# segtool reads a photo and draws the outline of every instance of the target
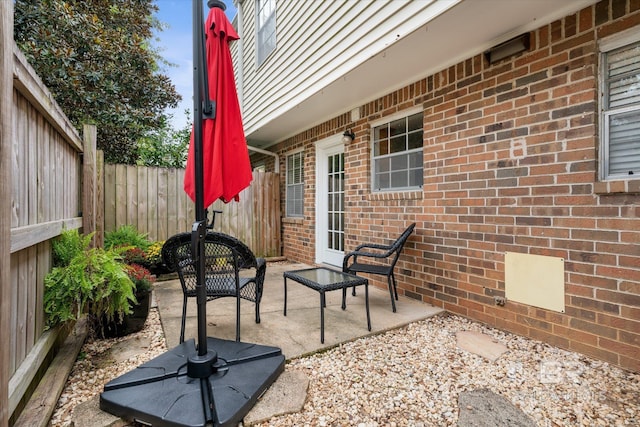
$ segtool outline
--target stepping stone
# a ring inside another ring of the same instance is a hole
[[[456,333],[457,342],[457,346],[462,349],[481,356],[492,362],[496,361],[501,355],[508,351],[507,347],[500,343],[491,336],[479,332],[469,331],[460,331]]]
[[[467,392],[460,392],[458,400],[459,409],[458,427],[536,427],[536,423],[519,409],[514,406],[509,400],[486,389]]]
[[[298,412],[302,410],[307,394],[309,380],[307,376],[301,372],[289,371],[285,370],[263,395],[256,404],[246,416],[243,421],[243,426],[249,426],[263,422],[268,420],[274,416]]]
[[[152,341],[152,337],[131,337],[116,344],[109,350],[109,354],[112,359],[117,362],[122,362],[131,358],[142,354],[148,351]]]
[[[99,409],[99,396],[97,395],[92,398],[82,403],[75,406],[72,411],[72,421],[71,425],[75,427],[124,427],[130,425],[127,421]]]

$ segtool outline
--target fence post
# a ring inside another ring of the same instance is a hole
[[[10,256],[11,216],[11,205],[10,201],[12,196],[11,180],[12,122],[13,98],[13,63],[14,59],[13,50],[14,45],[13,34],[13,1],[0,1],[0,198],[3,202],[0,209],[0,336],[5,337],[0,353],[0,427],[7,427],[10,415],[8,399],[10,354],[9,338],[16,331],[11,331],[10,322],[11,303]]]
[[[95,125],[85,124],[83,128],[83,194],[82,198],[83,212],[83,232],[85,235],[90,233],[96,231],[96,210],[97,206],[96,199],[96,178],[97,174],[96,169],[96,149],[97,129]],[[98,247],[98,243],[94,238],[93,245]]]
[[[104,154],[103,150],[96,150],[96,165],[96,210],[95,219],[96,233],[94,239],[94,241],[97,247],[104,247],[104,211],[105,213],[104,204]]]

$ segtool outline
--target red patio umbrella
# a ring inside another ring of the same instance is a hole
[[[194,124],[188,156],[184,182],[184,189],[195,202],[196,221],[192,229],[192,240],[197,280],[196,291],[197,299],[199,352],[202,357],[206,351],[206,310],[205,269],[201,257],[204,252],[204,235],[206,231],[206,208],[219,198],[226,203],[234,199],[238,200],[240,192],[249,185],[252,179],[252,175],[236,89],[229,42],[240,38],[224,13],[225,5],[218,0],[210,0],[210,10],[204,26],[204,32],[199,31],[200,36],[194,38]],[[202,23],[198,25],[198,18],[194,22],[194,29]]]
[[[251,184],[252,173],[237,94],[229,42],[240,38],[220,7],[212,7],[209,12],[205,25],[208,98],[215,106],[215,118],[205,118],[202,133],[203,178],[203,204],[204,209],[220,198],[226,203],[233,199],[238,200],[239,193]],[[184,188],[187,193],[196,203],[196,186],[194,132],[192,132],[185,173]],[[208,113],[205,105],[204,114]]]

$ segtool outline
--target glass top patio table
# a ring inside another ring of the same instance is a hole
[[[366,278],[360,277],[323,267],[313,268],[298,270],[284,272],[284,277],[294,280],[306,286],[316,290],[322,289],[326,291],[346,288],[349,287],[363,285],[368,282]]]
[[[323,267],[307,269],[283,272],[284,280],[284,314],[286,317],[287,305],[287,278],[295,281],[311,289],[318,291],[320,295],[321,321],[321,343],[324,343],[324,308],[326,305],[325,292],[333,290],[342,290],[342,309],[346,310],[346,288],[365,285],[365,300],[368,330],[371,330],[368,295],[368,279],[354,275]]]

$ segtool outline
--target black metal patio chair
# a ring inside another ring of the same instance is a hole
[[[393,312],[396,312],[396,306],[395,302],[398,298],[396,280],[394,274],[394,269],[405,243],[413,231],[416,224],[412,223],[391,245],[386,245],[367,243],[357,246],[354,251],[346,254],[343,260],[343,272],[354,274],[363,273],[386,276],[390,293]],[[352,292],[355,296],[355,287]]]
[[[233,237],[222,233],[214,232],[207,232],[205,239],[205,281],[207,301],[225,297],[235,297],[237,302],[236,309],[236,341],[240,341],[240,300],[245,299],[255,303],[255,322],[260,324],[260,306],[266,270],[266,261],[262,258],[256,258],[252,252],[244,243]],[[191,233],[180,233],[169,238],[164,244],[162,250],[163,262],[173,271],[177,271],[183,291],[183,304],[180,339],[180,343],[184,342],[187,302],[188,298],[196,296],[196,263],[192,256]],[[255,276],[247,277],[252,274],[255,269]]]

